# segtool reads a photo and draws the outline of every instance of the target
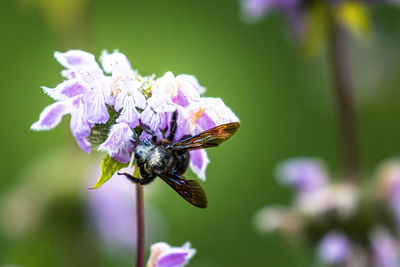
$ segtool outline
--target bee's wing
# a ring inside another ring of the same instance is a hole
[[[205,192],[198,181],[194,180],[188,180],[181,176],[173,173],[166,175],[160,175],[160,178],[173,188],[176,192],[191,204],[200,208],[207,208],[207,198]]]
[[[238,122],[229,123],[220,125],[205,131],[195,136],[184,139],[172,144],[171,147],[178,150],[182,149],[189,150],[199,149],[217,146],[228,139],[236,132],[240,125]]]

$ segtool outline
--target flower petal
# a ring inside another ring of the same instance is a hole
[[[209,162],[210,162],[206,152],[204,148],[199,150],[193,150],[189,152],[190,154],[190,167],[193,172],[197,175],[199,179],[204,180],[206,179],[206,169]]]
[[[57,126],[61,120],[63,115],[68,114],[70,111],[69,106],[64,102],[56,102],[46,107],[41,113],[38,121],[33,124],[32,123],[31,129],[36,131],[43,130],[48,130],[53,128]]]
[[[154,131],[157,131],[159,127],[161,120],[159,114],[154,113],[150,106],[147,106],[144,111],[140,114],[140,119],[143,124],[147,126]]]
[[[101,55],[100,58],[103,68],[107,73],[122,72],[126,71],[131,69],[131,66],[126,56],[118,51],[119,50],[114,50],[113,53],[109,54],[108,52],[104,50]]]
[[[205,114],[216,124],[214,125],[219,125],[232,122],[236,122],[240,120],[239,119],[225,103],[219,98],[207,98],[203,97],[202,99],[201,97],[201,107],[205,109]]]
[[[400,266],[400,248],[398,243],[396,239],[388,233],[388,231],[382,228],[378,228],[373,231],[371,236],[372,242],[372,247],[375,266],[384,267],[395,267]]]
[[[105,123],[109,120],[109,114],[106,106],[104,97],[102,93],[94,90],[88,92],[84,95],[85,111],[85,118],[86,118],[88,122],[95,124],[100,123],[98,124]]]
[[[71,113],[70,129],[74,137],[77,139],[87,138],[89,135],[91,130],[91,126],[89,122],[85,119],[84,112],[84,105],[82,102],[81,97],[74,99],[72,108]]]
[[[97,150],[104,151],[122,163],[127,163],[130,159],[129,153],[133,151],[133,145],[131,141],[133,133],[131,129],[128,124],[122,122],[112,126],[111,130],[108,137],[105,142],[101,144]]]
[[[304,192],[308,192],[313,191],[319,189],[323,187],[327,184],[329,178],[322,162],[317,159],[311,158],[298,158],[290,160],[281,163],[277,168],[277,177],[282,183],[295,186],[299,193]]]
[[[144,95],[137,89],[133,89],[132,91],[132,95],[135,102],[135,106],[143,110],[145,109],[147,105],[147,101]]]
[[[42,87],[45,93],[54,99],[59,101],[69,99],[82,94],[88,90],[88,89],[79,82],[76,80],[67,80],[58,85],[54,88]]]
[[[84,152],[89,154],[91,149],[91,144],[88,140],[87,138],[77,137],[75,139],[79,146]]]
[[[155,84],[152,89],[153,94],[156,92],[160,92],[171,97],[176,96],[178,92],[178,85],[173,73],[169,71],[170,72],[167,72],[161,77],[156,80]]]
[[[78,70],[84,68],[98,66],[93,55],[87,52],[80,50],[70,50],[64,53],[60,52],[56,52],[55,51],[54,56],[61,65],[68,69],[74,69]]]
[[[324,263],[335,265],[339,265],[345,263],[350,256],[351,252],[351,246],[347,236],[339,232],[332,231],[325,235],[319,245],[318,250],[319,257]]]
[[[180,74],[176,76],[176,80],[179,81],[177,82],[182,84],[185,83],[189,83],[200,95],[205,93],[206,89],[206,88],[200,85],[197,79],[194,75],[184,74]]]
[[[180,267],[186,265],[196,252],[195,249],[190,248],[190,243],[186,242],[183,246],[179,247],[171,247],[166,243],[162,242],[158,242],[151,246],[151,254],[148,262],[146,267]]]
[[[124,100],[124,107],[120,115],[117,119],[116,121],[117,123],[124,122],[128,124],[131,128],[134,128],[139,125],[138,113],[135,107],[134,102],[132,97],[125,97]]]

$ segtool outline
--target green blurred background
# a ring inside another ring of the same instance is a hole
[[[290,191],[277,185],[274,175],[274,167],[281,160],[297,156],[317,156],[325,160],[334,175],[339,168],[336,113],[330,82],[329,67],[323,50],[307,56],[293,43],[284,21],[275,14],[258,24],[249,25],[240,21],[238,1],[167,1],[163,0],[137,1],[22,0],[0,2],[0,74],[1,133],[0,226],[0,263],[26,266],[134,266],[134,249],[108,250],[90,219],[86,201],[88,195],[97,192],[85,190],[94,180],[89,178],[96,170],[103,154],[96,152],[88,156],[78,148],[69,131],[69,118],[64,118],[61,124],[50,132],[31,132],[29,128],[44,107],[53,101],[41,92],[40,86],[54,87],[62,80],[60,74],[62,68],[53,57],[53,52],[74,49],[86,50],[98,56],[104,48],[110,51],[117,49],[126,54],[134,68],[144,75],[155,73],[159,77],[167,71],[194,74],[207,89],[206,96],[221,97],[241,119],[241,128],[234,138],[219,148],[209,150],[210,163],[204,185],[209,199],[209,207],[205,210],[196,209],[183,201],[167,186],[158,180],[145,188],[146,202],[162,219],[157,229],[147,229],[151,237],[146,246],[161,240],[177,246],[189,240],[198,251],[189,266],[307,266],[312,260],[312,250],[306,247],[301,248],[284,240],[276,234],[262,235],[255,230],[252,223],[254,213],[265,205],[290,202]],[[374,23],[374,34],[370,40],[351,40],[353,71],[355,82],[363,169],[366,179],[372,176],[376,164],[388,157],[398,156],[400,149],[400,74],[400,9],[380,7],[371,11]],[[158,225],[149,221],[152,217],[147,217],[146,225]]]

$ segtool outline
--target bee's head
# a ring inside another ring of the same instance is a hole
[[[144,162],[148,156],[149,152],[153,147],[154,146],[150,140],[148,139],[144,139],[143,141],[139,141],[136,146],[135,149],[134,154],[135,152],[135,158],[139,161]]]

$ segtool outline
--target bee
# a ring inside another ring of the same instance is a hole
[[[200,208],[207,208],[207,199],[206,194],[198,181],[186,179],[183,175],[186,171],[188,167],[190,159],[189,151],[217,146],[231,137],[238,129],[240,125],[236,122],[219,125],[194,136],[184,136],[178,142],[173,142],[177,128],[177,111],[173,113],[168,137],[157,142],[157,136],[149,127],[141,123],[141,128],[153,137],[139,142],[138,136],[133,142],[135,146],[134,153],[136,164],[140,171],[141,178],[133,176],[127,173],[117,173],[120,175],[124,175],[133,182],[143,185],[149,184],[158,176],[171,187],[182,197],[191,204]]]

